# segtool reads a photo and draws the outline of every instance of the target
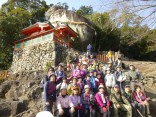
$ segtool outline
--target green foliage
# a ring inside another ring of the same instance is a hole
[[[87,18],[95,24],[95,26],[94,27],[97,33],[97,38],[96,38],[94,43],[95,49],[96,51],[100,51],[109,50],[111,48],[113,50],[118,50],[119,48],[119,39],[120,33],[117,28],[114,28],[112,22],[110,20],[109,14],[107,13],[94,13],[90,15],[87,15],[86,18]]]
[[[76,9],[76,13],[77,13],[84,16],[87,15],[89,15],[93,13],[93,7],[91,6],[81,6],[77,11]]]
[[[38,21],[43,21],[44,19],[44,15],[45,11],[47,11],[49,7],[46,3],[45,1],[37,0],[32,0],[34,1],[28,0],[9,0],[7,3],[3,4],[1,9],[0,10],[0,50],[0,69],[7,69],[10,67],[12,60],[13,50],[13,46],[14,46],[13,42],[20,39],[24,37],[24,36],[20,34],[20,32],[23,28],[27,27],[32,24],[36,23]]]
[[[47,62],[45,67],[44,70],[46,72],[48,72],[48,69],[51,67],[52,63],[53,62]]]

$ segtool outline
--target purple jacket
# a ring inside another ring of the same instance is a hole
[[[80,96],[78,96],[78,100],[76,101],[76,98],[75,100],[74,96],[71,95],[70,98],[71,102],[73,103],[74,107],[78,106],[80,103],[81,105],[81,100]],[[78,103],[78,104],[77,106],[76,103],[77,101]]]

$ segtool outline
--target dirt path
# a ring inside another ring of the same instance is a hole
[[[152,117],[156,117],[156,90],[153,90],[152,88],[145,86],[145,90],[148,97],[149,96],[151,99],[150,103],[149,101],[150,105],[150,108]]]

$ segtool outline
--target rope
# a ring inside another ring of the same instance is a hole
[[[90,28],[94,30],[95,32],[95,29],[91,26],[89,25],[85,22],[80,22],[68,21],[65,22],[64,20],[64,22],[60,21],[55,21],[51,23],[55,23],[60,22],[65,23],[74,24],[85,25]]]

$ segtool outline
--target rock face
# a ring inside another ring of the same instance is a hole
[[[0,91],[1,96],[0,97],[0,117],[8,117],[17,115],[15,116],[17,117],[34,117],[38,111],[41,111],[42,107],[41,97],[41,93],[42,91],[40,87],[39,89],[39,84],[41,80],[41,79],[45,77],[45,74],[41,71],[35,72],[37,71],[32,72],[28,72],[24,71],[25,72],[15,73],[19,75],[13,76],[14,78],[15,76],[14,80],[10,79],[11,75],[8,79],[7,81],[3,82],[3,83],[0,87],[1,90]]]
[[[55,42],[54,41],[50,41],[42,44],[37,45],[24,48],[20,50],[15,50],[13,56],[13,60],[12,65],[10,69],[12,73],[19,73],[25,71],[33,71],[44,70],[45,68],[47,63],[51,63],[52,66],[54,66],[56,65],[63,60],[64,56],[66,56],[66,52],[67,48],[63,47],[64,46],[59,45]]]
[[[56,26],[58,24],[56,23],[62,22],[68,24],[73,30],[79,34],[80,42],[83,42],[83,47],[81,48],[85,49],[85,47],[95,39],[96,33],[94,27],[93,29],[93,24],[85,18],[80,15],[75,13],[71,11],[69,11],[65,9],[59,9],[55,7],[51,7],[46,13],[45,15],[47,19],[51,22],[52,25]]]

